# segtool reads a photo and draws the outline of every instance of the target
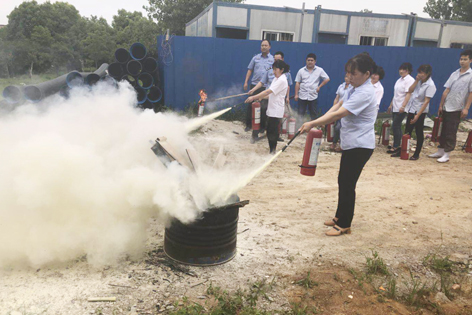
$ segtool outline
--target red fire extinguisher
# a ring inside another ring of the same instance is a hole
[[[252,129],[258,131],[256,130],[260,130],[261,118],[261,109],[260,102],[256,101],[252,103]]]
[[[312,128],[307,135],[304,153],[302,163],[300,166],[301,170],[300,169],[300,174],[307,176],[314,176],[316,171],[317,163],[320,150],[320,147],[323,135],[322,131],[314,128]]]
[[[326,129],[327,139],[328,142],[333,142],[334,136],[334,123],[329,123],[331,124],[326,125]]]
[[[402,138],[401,149],[401,159],[404,160],[408,160],[409,158],[410,143],[411,137],[409,134],[405,134]]]
[[[436,117],[434,120],[433,130],[431,140],[433,142],[439,142],[441,137],[443,122],[443,118],[441,117]]]
[[[468,153],[472,153],[472,129],[469,133],[468,137],[466,141],[465,148],[465,152]]]
[[[389,145],[390,129],[391,126],[389,120],[386,120],[382,125],[382,135],[381,133],[382,139],[382,145],[388,146]]]
[[[289,119],[290,118],[288,114],[285,113],[284,116],[282,124],[282,134],[287,134],[288,123]]]
[[[295,134],[296,124],[296,119],[292,117],[288,120],[288,139],[292,139],[293,138]]]

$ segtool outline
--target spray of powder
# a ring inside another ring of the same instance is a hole
[[[189,132],[193,131],[197,129],[210,121],[211,121],[224,114],[232,109],[232,107],[230,107],[208,115],[202,117],[191,120],[186,126],[186,131]]]
[[[56,262],[67,261],[85,254],[92,265],[112,264],[124,254],[139,254],[146,238],[146,228],[150,217],[156,217],[163,223],[174,217],[185,223],[191,222],[212,205],[222,205],[248,181],[248,176],[256,163],[262,163],[263,157],[254,158],[251,165],[240,165],[217,170],[205,164],[195,173],[174,162],[164,166],[150,149],[150,140],[165,136],[172,145],[180,150],[193,147],[189,141],[187,131],[203,124],[218,115],[191,121],[173,114],[159,114],[134,108],[136,94],[128,84],[120,84],[118,90],[105,84],[100,84],[91,90],[74,89],[68,101],[58,97],[52,97],[38,104],[26,104],[0,116],[0,267],[21,264],[35,267]]]

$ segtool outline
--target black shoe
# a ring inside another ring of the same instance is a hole
[[[280,136],[277,140],[279,142],[284,142],[284,138],[283,140]]]
[[[399,149],[399,151],[392,154],[391,153],[391,157],[400,157],[401,156],[401,152]]]
[[[401,151],[401,148],[399,147],[395,149],[392,148],[386,151],[388,154],[398,153],[396,152]]]
[[[415,161],[419,159],[419,156],[416,156],[414,155],[410,157],[409,160]]]
[[[244,130],[246,132],[250,131],[251,129],[251,127],[247,126],[246,126]]]
[[[390,145],[388,145],[387,148],[389,150],[393,149],[394,148]]]
[[[254,137],[251,137],[250,142],[252,144],[254,144],[256,140]]]
[[[263,134],[265,131],[265,129],[260,129],[259,132],[259,134]]]

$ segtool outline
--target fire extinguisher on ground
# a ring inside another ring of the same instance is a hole
[[[288,114],[286,113],[285,112],[282,124],[282,133],[283,135],[287,134],[288,124],[289,118],[290,118]]]
[[[408,160],[409,158],[410,143],[411,137],[409,134],[405,134],[402,138],[401,149],[401,159],[404,160]]]
[[[472,153],[472,130],[471,130],[468,135],[465,145],[465,152],[468,153]]]
[[[302,163],[300,166],[301,170],[300,169],[300,174],[307,176],[314,176],[316,171],[317,163],[320,150],[320,147],[323,135],[323,131],[313,128],[312,128],[307,135],[304,153]]]
[[[288,120],[288,139],[292,139],[293,138],[295,134],[296,124],[296,119],[292,117]]]
[[[389,144],[390,132],[390,128],[391,126],[389,120],[386,120],[382,125],[382,131],[381,135],[382,141],[382,145],[388,146]]]
[[[261,118],[261,107],[260,102],[256,101],[252,103],[252,129],[256,131],[259,130],[260,130]]]
[[[439,142],[441,136],[443,124],[443,118],[441,117],[436,117],[434,120],[433,130],[431,140],[433,142]]]
[[[334,138],[334,123],[331,123],[327,125],[326,124],[327,141],[329,142],[333,142]]]

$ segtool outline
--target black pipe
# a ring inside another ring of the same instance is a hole
[[[162,98],[162,91],[156,86],[152,86],[149,90],[147,97],[148,99],[151,103],[155,103],[159,102]]]
[[[134,76],[136,76],[140,74],[142,70],[142,63],[136,60],[131,60],[127,63],[126,68],[128,73]]]
[[[154,73],[158,69],[158,65],[157,60],[151,57],[148,57],[142,61],[143,69],[146,72],[150,73]]]
[[[115,52],[115,59],[118,63],[125,64],[129,61],[130,57],[130,55],[129,51],[123,48],[118,48]]]
[[[146,72],[142,73],[137,77],[137,84],[144,89],[149,89],[153,85],[154,81],[153,77],[148,73],[144,73]]]
[[[132,87],[136,86],[137,82],[136,83],[136,78],[128,74],[125,74],[121,79],[121,81],[125,81],[129,82]]]
[[[147,92],[146,90],[141,88],[142,87],[137,87],[135,88],[137,95],[137,100],[138,104],[143,104],[147,99]]]
[[[57,93],[65,85],[67,85],[66,80],[68,74],[64,74],[64,75],[52,80],[40,83],[40,84],[26,86],[24,90],[24,94],[26,99],[33,102],[37,102],[43,99],[48,96]]]
[[[106,75],[106,72],[109,66],[107,63],[103,63],[97,70],[92,73],[91,73],[86,76],[85,77],[84,81],[87,85],[91,86],[97,83],[100,79]]]
[[[91,73],[81,73],[77,71],[73,71],[68,74],[67,75],[66,79],[66,83],[69,88],[73,88],[75,87],[82,86],[84,83],[84,77]]]
[[[120,79],[124,74],[124,72],[123,65],[119,63],[113,63],[109,65],[108,70],[108,74],[112,77],[116,79]]]
[[[139,43],[135,43],[133,44],[132,44],[129,51],[131,58],[133,58],[135,60],[141,60],[145,58],[147,54],[147,52],[146,48],[143,44]]]
[[[115,86],[113,87],[118,87],[118,84],[116,80],[112,77],[108,75],[107,75],[103,77],[99,80],[109,84],[110,85]]]
[[[12,86],[8,86],[4,89],[2,94],[6,101],[10,104],[18,104],[23,102],[24,100],[24,88],[23,86],[15,85],[10,85]]]

